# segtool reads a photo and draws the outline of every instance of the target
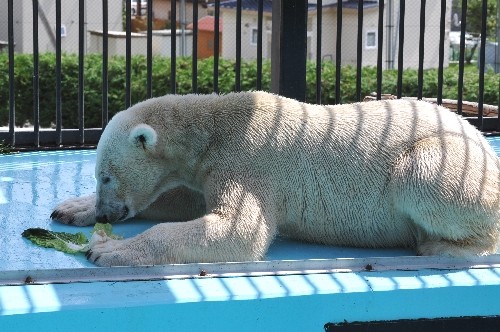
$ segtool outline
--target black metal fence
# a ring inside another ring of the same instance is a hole
[[[305,0],[236,0],[224,1],[216,0],[209,5],[214,17],[213,49],[219,50],[221,8],[234,8],[236,21],[233,31],[224,31],[224,36],[234,33],[235,47],[234,90],[241,91],[242,29],[242,17],[252,10],[256,12],[256,89],[262,89],[263,65],[263,35],[265,31],[265,19],[272,11],[271,76],[271,91],[300,100],[305,100],[306,80],[306,65],[309,55],[308,50],[311,46],[308,34],[312,21],[310,13],[314,13],[315,27],[315,56],[310,60],[315,61],[316,103],[322,103],[323,67],[325,56],[322,51],[325,43],[324,16],[327,11],[335,12],[336,26],[334,35],[330,36],[335,42],[333,61],[335,65],[335,79],[331,84],[335,92],[335,103],[342,103],[341,86],[345,83],[341,69],[345,64],[342,51],[347,48],[345,34],[347,28],[343,16],[356,10],[356,57],[353,65],[356,70],[355,85],[357,102],[362,100],[363,58],[366,54],[367,36],[365,26],[368,14],[378,12],[378,23],[371,36],[376,36],[376,58],[376,100],[383,97],[383,73],[389,60],[397,64],[396,98],[403,97],[402,89],[405,60],[405,38],[407,34],[405,20],[415,12],[408,13],[407,7],[417,2],[397,1],[398,11],[391,10],[394,1],[380,1],[356,0],[338,1],[318,0],[313,4]],[[78,59],[78,128],[65,128],[62,122],[63,104],[61,77],[61,33],[55,33],[56,78],[55,83],[55,129],[41,129],[40,124],[40,98],[46,97],[39,94],[39,60],[40,52],[38,32],[40,0],[32,0],[33,112],[33,127],[29,130],[16,128],[16,90],[14,66],[16,45],[14,0],[4,0],[6,7],[0,9],[7,11],[9,96],[7,100],[0,102],[9,104],[8,128],[0,132],[0,140],[15,147],[30,146],[35,148],[95,145],[108,121],[109,41],[108,21],[109,13],[109,0],[102,0],[102,8],[92,8],[102,12],[102,128],[85,128],[84,68],[86,29],[86,0],[78,0]],[[488,118],[483,117],[486,32],[486,20],[483,20],[479,47],[477,100],[468,100],[478,103],[478,116],[470,120],[481,129],[487,131],[498,131],[500,121],[498,117]],[[446,63],[447,27],[450,0],[440,0],[439,42],[431,47],[437,49],[437,101],[440,105],[443,100],[443,72]],[[426,39],[436,31],[426,31],[426,12],[429,2],[421,0],[419,4],[418,59],[416,66],[418,71],[416,98],[430,97],[423,94],[425,67],[424,63]],[[132,18],[132,0],[124,0],[124,11],[126,75],[124,108],[131,106],[133,91],[131,81],[132,38],[131,24]],[[457,90],[457,113],[462,114],[466,41],[467,0],[462,0],[461,25]],[[191,64],[191,90],[195,93],[199,92],[198,73],[199,10],[202,0],[192,0],[192,18],[193,30]],[[147,97],[153,96],[153,16],[154,0],[147,0],[146,60],[147,72]],[[170,91],[164,92],[176,94],[177,37],[170,39]],[[213,55],[213,92],[219,92],[219,62],[221,55],[216,51]],[[54,0],[55,10],[55,31],[61,31],[61,0]],[[394,43],[397,47],[397,59],[388,59],[383,52],[388,43]],[[171,22],[176,22],[179,3],[171,0]],[[387,17],[389,11],[396,12],[397,25],[391,23]],[[493,14],[487,12],[487,1],[483,0],[482,17]],[[397,41],[392,37],[384,39],[384,33],[396,31]],[[177,24],[171,24],[170,29],[171,36],[177,36]],[[436,7],[437,1],[430,4]]]

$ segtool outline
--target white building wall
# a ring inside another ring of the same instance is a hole
[[[16,44],[15,51],[19,53],[33,53],[33,8],[31,0],[16,0],[14,3],[14,39]],[[56,14],[55,1],[51,0],[39,0],[38,35],[39,52],[55,52]],[[61,38],[61,47],[63,52],[72,53],[78,52],[79,42],[79,7],[78,0],[63,0],[61,3],[61,23],[65,28],[66,36]],[[102,30],[102,0],[86,0],[85,19],[86,44],[87,46],[89,35],[88,31],[98,29]],[[122,12],[121,1],[108,1],[108,28],[110,31],[122,29]],[[0,39],[7,40],[8,35],[7,24],[8,20],[7,13],[7,0],[0,0]]]
[[[233,10],[221,9],[222,27],[222,58],[233,59],[236,57],[236,12]],[[256,12],[246,11],[242,11],[241,44],[241,50],[242,58],[248,60],[257,58],[257,44],[252,43],[252,30],[257,29],[258,25]],[[272,27],[270,14],[264,12],[263,22],[262,45],[262,54],[263,58],[271,58],[271,33]]]
[[[152,52],[153,56],[157,56],[171,57],[171,30],[158,30],[153,32],[152,43]],[[120,55],[125,55],[126,49],[126,36],[125,32],[108,32],[108,52],[109,56]],[[191,56],[193,40],[192,31],[185,31],[184,36],[179,28],[178,28],[176,38],[176,56]],[[147,55],[147,37],[145,33],[131,33],[131,55]],[[88,49],[88,53],[102,53],[103,35],[101,30],[92,30],[90,33],[90,39]],[[184,37],[185,45],[185,54],[182,54],[181,44]]]
[[[418,62],[420,1],[406,1],[405,25],[404,68],[418,68]],[[388,55],[390,51],[393,63],[393,68],[397,68],[398,40],[399,1],[391,0],[386,0],[383,29],[382,62],[384,69],[388,69]],[[438,64],[440,8],[440,1],[428,1],[426,8],[426,18],[424,68],[436,68]],[[362,66],[376,66],[378,50],[378,7],[365,9],[363,21],[362,48]],[[357,24],[358,16],[357,9],[344,8],[342,14],[342,47],[341,64],[346,65],[355,65],[357,61]],[[322,56],[325,61],[331,60],[335,62],[336,54],[337,16],[336,6],[325,6],[334,2],[323,1],[324,7],[322,21]],[[222,57],[235,59],[235,37],[236,15],[235,10],[221,9],[223,20],[223,40]],[[257,12],[248,11],[242,13],[242,59],[256,59],[256,45],[251,44],[251,29],[257,27]],[[312,60],[316,59],[317,32],[316,27],[316,12],[310,12],[308,22],[308,58]],[[448,34],[450,27],[449,20],[452,0],[448,0],[447,5],[445,41],[445,56],[444,65],[448,66],[449,42]],[[391,40],[392,44],[392,51],[387,49],[388,32],[387,27],[387,17],[388,1],[392,1],[393,24]],[[263,33],[263,57],[270,58],[271,34]],[[367,45],[367,35],[367,34],[374,31],[377,44],[374,48]],[[269,24],[263,24],[270,30],[271,13],[266,13]]]
[[[421,7],[419,1],[406,1],[405,29],[404,40],[404,68],[418,68],[419,48],[420,24],[419,20]],[[425,69],[430,68],[435,68],[438,66],[439,54],[439,46],[440,18],[441,8],[440,1],[427,1],[425,13],[426,22],[424,46],[424,59],[423,66]],[[447,8],[445,30],[444,59],[444,67],[448,66],[449,62],[449,56],[450,42],[449,38],[451,10],[451,0],[447,0]],[[394,12],[395,23],[399,14],[399,3],[395,1]],[[397,58],[398,46],[396,41],[395,46],[395,68],[397,68]]]
[[[344,9],[342,21],[341,60],[342,65],[355,65],[357,57],[357,11],[350,9]],[[337,14],[336,9],[330,7],[323,10],[321,38],[321,53],[323,61],[331,61],[335,62],[336,56],[337,30]],[[363,57],[364,65],[371,65],[376,64],[376,48],[365,48],[365,32],[377,29],[377,19],[378,15],[376,10],[366,10],[364,17],[363,50]],[[316,59],[317,43],[317,17],[316,13],[311,13],[308,19],[308,32],[310,43],[308,58],[313,61]]]
[[[8,7],[7,0],[0,0],[0,40],[7,42],[8,40]],[[21,12],[22,5],[21,1],[13,1],[13,12],[16,13]],[[22,34],[22,25],[16,24],[14,22],[14,35],[21,36]]]

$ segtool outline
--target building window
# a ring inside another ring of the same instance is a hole
[[[67,37],[67,32],[66,27],[65,25],[61,25],[60,28],[60,36],[63,37]]]
[[[258,29],[256,28],[252,28],[251,33],[251,44],[253,45],[257,45],[258,37]]]
[[[366,34],[366,48],[369,49],[376,48],[377,46],[377,32],[375,31],[368,31]]]

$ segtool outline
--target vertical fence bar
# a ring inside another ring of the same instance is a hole
[[[316,9],[317,7],[317,22],[316,20],[317,25],[316,32],[317,30],[316,51],[316,103],[321,105],[322,101],[322,95],[321,97],[322,89],[321,83],[322,79],[322,10],[323,12],[322,0],[317,0]]]
[[[85,29],[85,0],[79,0],[79,48],[78,57],[79,61],[78,78],[78,107],[79,129],[79,143],[83,145],[85,141],[84,132],[84,66],[85,44],[85,39],[86,37],[84,27]]]
[[[236,15],[236,49],[235,72],[235,91],[241,91],[241,31],[242,9],[242,0],[237,0]]]
[[[197,94],[198,90],[198,77],[197,79],[198,73],[198,15],[199,17],[198,8],[198,0],[193,0],[193,36],[192,59],[192,92]]]
[[[125,81],[125,108],[130,107],[131,103],[131,0],[126,0],[125,17],[126,42],[125,59],[126,64]],[[175,3],[175,1],[172,2]]]
[[[38,0],[33,0],[33,104],[34,134],[34,143],[35,147],[39,147],[40,138],[39,127],[39,55],[38,32],[38,7],[39,5]]]
[[[500,132],[500,113],[497,113],[496,121],[495,130],[497,133]],[[499,97],[497,101],[497,110],[500,110],[500,80],[498,80],[498,93]]]
[[[15,138],[15,83],[14,60],[14,37],[13,14],[13,0],[8,0],[8,47],[9,69],[9,130],[10,144],[14,147],[16,143]]]
[[[56,0],[56,51],[56,114],[56,145],[62,145],[62,109],[61,86],[61,0]]]
[[[457,114],[462,115],[463,91],[464,73],[465,51],[465,44],[466,24],[467,4],[467,0],[462,0],[461,27],[460,43],[459,58],[458,89],[457,108]]]
[[[171,15],[170,19],[171,43],[171,65],[170,72],[171,90],[171,94],[176,94],[176,52],[177,54],[176,45],[177,36],[176,32],[177,30],[176,21],[176,1],[171,1]]]
[[[257,62],[256,89],[261,91],[262,81],[262,51],[263,17],[263,4],[264,0],[258,0],[258,8],[257,31]]]
[[[271,92],[301,101],[305,101],[306,81],[307,37],[307,15],[308,5],[307,0],[272,0],[272,31],[271,74]]]
[[[219,36],[220,28],[219,30],[220,12],[220,0],[215,0],[214,11],[214,66],[213,70],[214,74],[213,81],[214,88],[214,92],[217,93],[219,92],[218,82],[219,78]]]
[[[399,30],[398,53],[398,57],[397,90],[397,99],[402,97],[403,73],[403,68],[404,58],[403,60],[404,52],[404,38],[405,16],[405,0],[400,0],[400,5],[399,26]]]
[[[358,9],[357,32],[357,50],[356,73],[356,99],[358,102],[361,101],[361,88],[362,70],[362,66],[363,36],[363,31],[364,9],[364,0],[358,0]]]
[[[384,1],[379,1],[378,22],[378,31],[377,33],[378,37],[377,48],[378,46],[377,55],[377,75],[376,73],[377,78],[376,99],[379,100],[381,99],[382,83],[382,62],[383,40],[383,30],[384,8]]]
[[[419,49],[419,55],[418,78],[417,95],[417,99],[422,99],[423,95],[423,77],[424,55],[425,31],[425,18],[426,0],[421,0],[420,21]]]
[[[342,41],[342,5],[343,1],[337,1],[337,21],[336,44],[336,63],[335,96],[335,104],[342,104],[341,97],[341,91],[340,87],[341,81],[341,63]]]
[[[108,66],[108,57],[109,53],[108,46],[108,36],[109,38],[108,29],[109,16],[108,5],[108,0],[102,0],[103,12],[103,30],[102,53],[102,116],[102,130],[107,126],[109,116],[108,109],[109,109],[108,102],[109,79]]]
[[[393,30],[394,26],[393,19],[394,11],[393,0],[387,0],[386,3],[387,3],[385,19],[386,19],[385,25],[386,33],[386,41],[385,45],[386,51],[385,69],[390,70],[394,69],[393,46]]]
[[[437,102],[440,106],[442,103],[443,91],[444,55],[445,31],[446,9],[446,0],[441,0],[441,5],[440,28],[439,51],[438,77],[438,81]]]
[[[153,0],[147,0],[147,54],[146,58],[147,66],[147,98],[151,98],[153,96],[152,91],[152,62],[153,58],[152,53],[152,41],[153,33],[152,35],[153,21]]]
[[[479,75],[478,98],[478,114],[479,130],[483,130],[483,122],[484,88],[484,81],[485,61],[486,45],[487,23],[487,17],[488,13],[487,8],[488,4],[487,0],[482,1],[481,29],[479,63]]]

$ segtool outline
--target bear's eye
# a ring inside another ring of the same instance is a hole
[[[102,183],[105,184],[109,183],[110,181],[110,177],[106,176],[102,178]]]

